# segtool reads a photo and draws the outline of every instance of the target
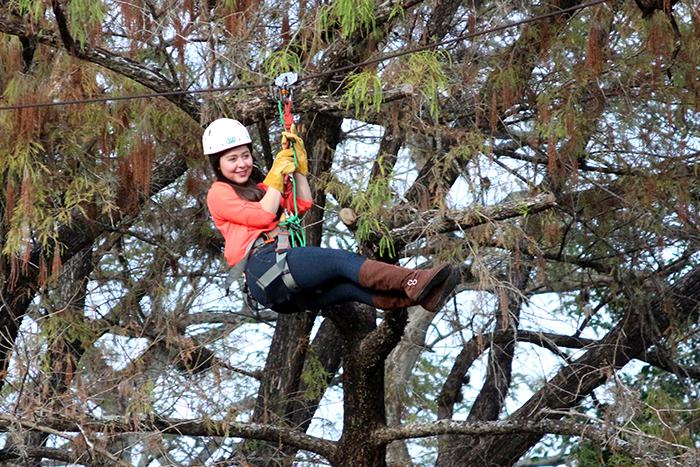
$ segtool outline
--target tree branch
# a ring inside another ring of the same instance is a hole
[[[431,423],[406,425],[399,427],[388,427],[377,430],[374,434],[377,443],[388,443],[395,440],[410,438],[420,438],[444,434],[455,434],[481,436],[488,435],[504,435],[518,433],[554,434],[580,437],[589,439],[601,445],[608,446],[614,450],[618,450],[629,456],[657,467],[682,467],[684,466],[669,456],[647,451],[619,438],[619,432],[613,428],[604,429],[596,427],[590,424],[571,421],[543,420],[537,422],[529,421],[512,421],[470,422],[440,420]]]
[[[700,368],[696,367],[692,367],[682,366],[673,360],[667,351],[658,348],[653,351],[647,353],[639,358],[639,360],[666,371],[670,373],[674,374],[680,378],[685,378],[700,379]]]
[[[54,33],[45,30],[40,34],[34,34],[28,30],[25,24],[19,21],[13,21],[9,16],[0,16],[0,32],[14,36],[32,38],[42,44],[57,48],[69,47],[72,42],[73,46],[68,52],[83,60],[94,63],[116,72],[139,83],[156,92],[171,92],[181,90],[177,85],[162,75],[137,62],[99,47],[93,47],[86,43],[76,46],[68,36],[68,43]],[[198,123],[201,117],[198,103],[190,94],[179,94],[166,96],[166,98],[175,104]]]
[[[368,357],[368,360],[375,362],[384,361],[400,340],[408,320],[408,311],[404,309],[393,310],[387,311],[382,321],[378,327],[363,339],[359,352]]]
[[[223,420],[187,419],[173,419],[154,416],[138,420],[119,417],[91,418],[79,421],[63,417],[41,418],[31,423],[4,415],[0,415],[0,432],[9,432],[19,424],[24,427],[43,431],[80,432],[84,431],[114,433],[153,432],[183,436],[204,437],[238,437],[282,443],[316,453],[328,459],[335,454],[336,443],[302,433],[286,428],[262,424],[234,422]]]
[[[16,445],[9,448],[0,449],[0,462],[22,459],[43,458],[55,460],[71,464],[79,464],[86,465],[80,461],[81,454],[75,454],[65,449],[44,447],[40,446],[18,446]],[[88,461],[87,456],[84,461]]]
[[[555,198],[551,193],[545,192],[534,196],[517,200],[510,200],[496,205],[479,208],[475,208],[460,210],[434,210],[422,212],[398,213],[391,224],[401,226],[391,229],[390,233],[395,242],[405,244],[423,237],[426,233],[437,234],[452,232],[458,230],[464,230],[490,222],[503,220],[515,217],[525,216],[549,209],[557,205]]]
[[[527,342],[544,347],[565,360],[567,360],[566,356],[558,349],[558,346],[572,348],[582,348],[590,346],[598,342],[593,340],[542,332],[505,330],[473,337],[464,345],[462,350],[455,359],[451,372],[445,381],[437,399],[438,407],[438,418],[442,420],[452,418],[453,404],[457,401],[466,374],[473,363],[483,352],[488,344],[504,344],[514,340]]]
[[[514,413],[508,418],[513,421],[522,420],[536,421],[561,417],[561,413],[552,410],[563,410],[576,406],[580,401],[608,379],[610,372],[618,370],[634,359],[642,358],[649,348],[663,341],[668,329],[676,323],[689,323],[696,319],[700,310],[698,299],[700,291],[700,267],[696,267],[682,277],[642,309],[633,309],[601,340],[573,363],[563,368]],[[484,460],[484,465],[511,465],[542,438],[540,434],[524,432],[521,436],[495,436],[487,443],[475,450],[474,457]],[[668,311],[673,309],[673,315]]]

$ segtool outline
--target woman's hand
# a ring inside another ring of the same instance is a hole
[[[305,176],[308,176],[308,162],[307,153],[302,138],[291,132],[282,132],[282,146],[286,147],[287,143],[290,143],[296,153],[297,166],[295,172]]]
[[[293,173],[295,168],[292,151],[290,149],[288,154],[283,154],[285,151],[280,152],[273,162],[272,166],[263,182],[269,187],[283,193],[284,188],[284,176]]]

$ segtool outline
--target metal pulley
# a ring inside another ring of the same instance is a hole
[[[284,104],[291,100],[293,92],[293,86],[298,80],[298,74],[295,72],[286,72],[277,77],[274,82],[274,86],[271,84],[271,91],[274,98]]]

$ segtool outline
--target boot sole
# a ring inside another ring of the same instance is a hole
[[[445,305],[447,301],[452,295],[456,286],[460,283],[462,279],[460,269],[455,267],[451,270],[447,279],[445,280],[443,290],[437,302],[432,307],[428,308],[423,307],[428,311],[435,312],[439,312]]]
[[[447,262],[440,270],[438,270],[428,283],[423,289],[420,294],[416,297],[415,302],[419,302],[423,300],[435,286],[439,284],[445,280],[451,274],[452,266]]]

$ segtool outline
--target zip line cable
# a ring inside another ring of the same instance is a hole
[[[451,39],[414,48],[334,69],[298,78],[298,82],[303,82],[347,71],[407,55],[433,49],[461,41],[541,20],[578,11],[583,9],[612,1],[613,0],[594,0],[594,1],[499,26],[462,35]],[[193,94],[256,89],[270,86],[270,83],[262,84],[243,85],[195,90],[183,90],[154,93],[107,97],[95,98],[67,101],[12,105],[0,107],[0,111],[4,110],[71,105],[126,100],[130,100]]]

